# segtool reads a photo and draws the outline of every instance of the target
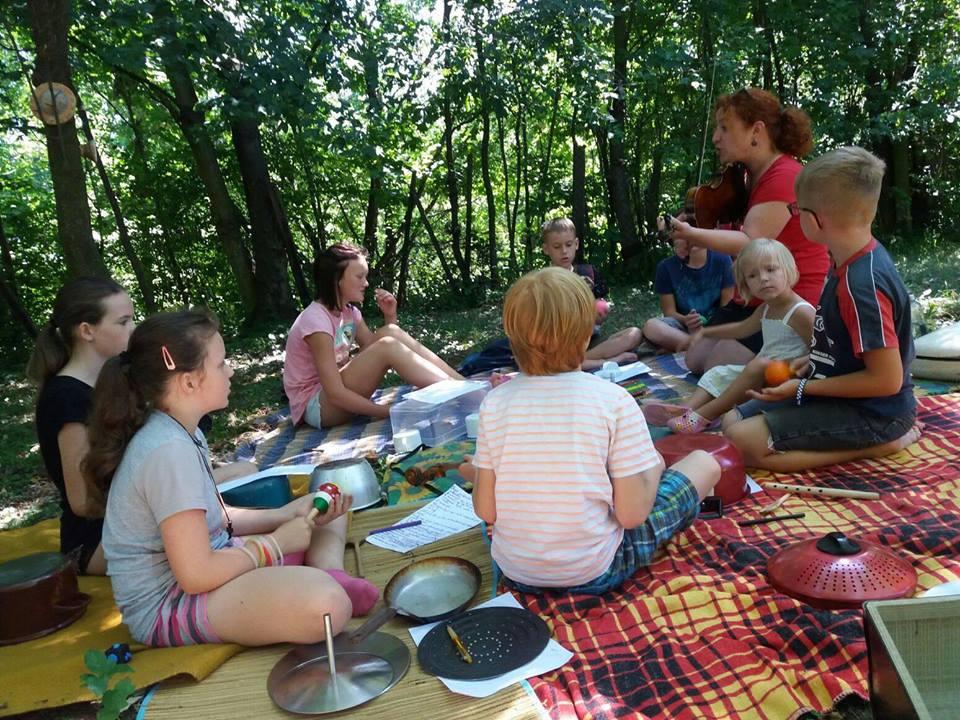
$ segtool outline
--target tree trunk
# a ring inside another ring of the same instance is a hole
[[[182,305],[189,305],[189,297],[181,268],[171,245],[173,236],[166,222],[166,216],[161,201],[161,192],[147,179],[152,175],[141,125],[135,111],[129,85],[131,81],[116,73],[114,80],[114,87],[127,109],[129,123],[133,136],[133,161],[130,166],[134,177],[134,193],[139,197],[152,203],[154,212],[154,220],[145,219],[150,228],[146,231],[138,225],[141,235],[145,237],[152,237],[154,228],[159,230],[158,240],[162,255],[169,268],[177,295]],[[152,243],[156,248],[157,242]]]
[[[245,197],[250,216],[255,267],[254,276],[257,301],[254,318],[258,320],[272,320],[293,316],[295,310],[287,273],[287,255],[283,240],[277,230],[278,225],[271,201],[271,182],[261,141],[259,122],[252,116],[236,116],[231,123],[231,133],[244,188]]]
[[[587,254],[587,247],[590,235],[589,231],[586,189],[586,160],[585,147],[577,142],[576,131],[572,135],[572,157],[573,163],[572,174],[572,194],[571,203],[573,219],[580,242],[578,251],[582,260]]]
[[[518,121],[516,129],[517,135],[517,146],[522,149],[518,152],[518,175],[522,171],[522,177],[524,200],[524,270],[528,271],[532,268],[533,256],[533,231],[531,227],[531,204],[529,180],[529,149],[525,114],[521,105],[519,111]]]
[[[269,182],[269,188],[271,209],[276,225],[276,231],[283,243],[287,255],[301,307],[306,307],[313,300],[303,269],[303,264],[291,231],[288,218],[283,207],[278,188],[275,183]]]
[[[316,234],[311,236],[315,254],[319,254],[320,250],[326,247],[326,219],[320,206],[316,180],[313,170],[313,163],[306,157],[306,149],[300,126],[298,121],[290,120],[290,126],[292,131],[297,157],[308,184],[310,203],[316,229]]]
[[[0,272],[0,292],[8,306],[12,315],[19,323],[31,338],[37,338],[37,329],[30,316],[20,299],[16,281],[12,253],[3,227],[2,217],[0,217],[0,253],[2,253],[3,272]]]
[[[406,302],[406,291],[409,269],[409,257],[412,250],[413,238],[412,226],[413,220],[413,213],[417,206],[419,195],[422,189],[422,184],[418,185],[417,171],[413,170],[411,174],[410,186],[401,230],[402,240],[400,250],[400,265],[397,289],[398,308]]]
[[[496,208],[490,169],[490,114],[489,89],[486,74],[486,59],[484,51],[483,39],[478,34],[475,40],[478,60],[478,80],[480,84],[481,102],[481,119],[482,123],[480,155],[481,165],[481,172],[486,199],[487,213],[487,244],[491,286],[496,288],[499,284],[498,251],[496,229]]]
[[[133,244],[117,197],[103,163],[99,149],[96,145],[89,119],[82,105],[78,105],[78,115],[82,122],[81,126],[82,132],[93,152],[95,166],[105,194],[114,216],[117,232],[125,255],[130,263],[140,289],[146,311],[151,314],[155,313],[158,309],[153,286],[153,278],[151,270],[143,261]]]
[[[417,205],[421,218],[430,240],[441,264],[442,270],[448,286],[451,291],[459,295],[460,294],[455,277],[443,253],[441,244],[438,240],[430,222],[427,214],[419,197],[417,199]]]
[[[612,207],[620,233],[621,252],[624,260],[629,260],[641,251],[634,222],[634,215],[631,204],[630,181],[627,171],[624,153],[624,141],[626,126],[626,87],[629,32],[625,10],[621,8],[615,12],[613,27],[614,57],[614,97],[611,104],[611,115],[613,119],[609,144],[609,152],[608,183]]]
[[[474,227],[473,185],[474,165],[474,152],[473,141],[468,146],[464,181],[463,185],[464,193],[465,221],[464,258],[468,267],[472,267],[472,260],[475,236]]]
[[[171,26],[171,35],[161,39],[159,51],[165,73],[173,91],[177,108],[176,119],[192,152],[197,169],[210,203],[216,231],[234,275],[246,315],[250,317],[257,312],[257,294],[250,257],[243,243],[243,220],[228,191],[213,143],[207,132],[203,112],[197,109],[198,99],[193,82],[182,59],[186,51],[180,44]],[[157,16],[166,16],[173,23],[169,6],[166,2],[157,4]]]
[[[75,122],[72,118],[57,125],[44,125],[49,166],[55,195],[58,235],[69,274],[74,276],[87,275],[108,276],[108,271],[93,239],[85,179]],[[70,0],[27,0],[32,34],[37,53],[32,81],[34,86],[50,82],[60,83],[74,90],[69,62],[67,41],[70,23]]]
[[[446,171],[446,183],[450,215],[450,230],[451,244],[455,262],[460,273],[463,287],[470,286],[470,269],[464,258],[461,245],[461,231],[459,215],[459,192],[453,144],[454,124],[452,110],[452,97],[453,83],[452,79],[453,61],[450,46],[452,41],[450,28],[451,0],[443,0],[442,33],[446,47],[444,65],[445,70],[449,73],[444,82],[442,106],[442,112],[444,124],[444,152]]]
[[[498,141],[503,178],[503,197],[506,219],[509,253],[509,268],[511,276],[516,276],[518,269],[516,239],[516,214],[518,207],[516,203],[511,207],[510,190],[510,174],[505,145],[505,136],[502,116],[497,114]],[[517,184],[517,193],[519,193],[519,172],[514,180]],[[515,152],[520,152],[518,147]]]
[[[537,199],[537,209],[538,225],[542,225],[546,218],[546,193],[548,184],[553,142],[558,114],[562,86],[558,83],[553,96],[552,109],[546,137],[546,147],[542,154],[540,171],[539,188]]]

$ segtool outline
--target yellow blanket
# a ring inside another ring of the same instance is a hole
[[[130,664],[134,672],[126,676],[139,688],[182,674],[200,681],[243,648],[236,645],[211,645],[180,648],[148,649],[132,640],[113,601],[110,583],[107,578],[82,577],[79,582],[80,590],[90,595],[92,600],[83,616],[75,623],[52,634],[27,642],[0,648],[0,717],[96,699],[81,683],[81,675],[86,672],[83,661],[84,653],[90,649],[105,650],[115,642],[128,643],[134,655]],[[48,520],[29,527],[0,533],[0,563],[32,553],[55,551],[59,549],[59,526],[56,520]]]

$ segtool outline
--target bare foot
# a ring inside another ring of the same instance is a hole
[[[922,434],[924,427],[923,422],[915,422],[913,426],[902,436],[896,439],[880,445],[867,449],[861,457],[868,458],[874,458],[886,456],[897,452],[909,446],[918,441]]]

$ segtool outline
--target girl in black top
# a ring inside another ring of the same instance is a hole
[[[27,369],[28,376],[39,384],[36,412],[37,430],[41,454],[49,476],[59,491],[61,508],[61,552],[79,551],[79,571],[93,575],[105,575],[106,565],[100,545],[105,498],[81,475],[80,464],[88,449],[86,425],[93,387],[106,360],[124,351],[134,326],[132,301],[122,287],[111,279],[90,277],[71,280],[57,294],[50,320],[41,330]]]

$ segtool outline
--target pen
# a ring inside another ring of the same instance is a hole
[[[464,662],[472,663],[472,658],[461,639],[451,625],[446,625],[447,632]]]
[[[758,518],[738,522],[738,527],[744,527],[784,520],[797,519],[803,518],[806,514],[801,512],[802,513],[797,513]]]
[[[366,534],[370,535],[388,532],[421,525],[423,521],[419,520],[416,520],[379,528],[371,530]]]

